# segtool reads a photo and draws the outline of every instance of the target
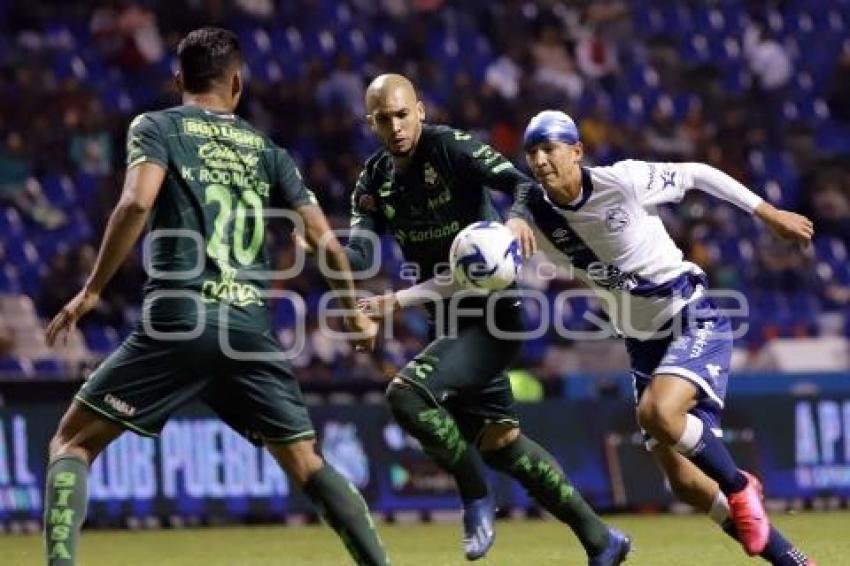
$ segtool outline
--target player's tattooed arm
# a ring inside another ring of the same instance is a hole
[[[362,272],[371,269],[374,264],[376,256],[375,242],[379,240],[374,236],[381,231],[382,221],[378,207],[377,199],[373,191],[369,189],[371,177],[368,166],[361,173],[351,197],[351,213],[350,226],[351,232],[345,247],[346,254],[353,270],[357,272]]]
[[[344,248],[345,253],[353,270],[357,272],[369,270],[374,263],[376,257],[374,244],[375,238],[368,237],[363,233],[359,233],[361,229],[353,229],[351,234]]]
[[[47,343],[52,345],[58,336],[71,330],[78,320],[96,306],[102,291],[129,254],[145,227],[149,215],[158,195],[165,176],[165,169],[156,162],[141,162],[128,168],[121,197],[109,219],[95,264],[83,288],[54,318],[49,325],[47,331]]]
[[[331,230],[326,217],[318,205],[308,204],[297,208],[296,211],[301,218],[304,228],[303,238],[322,260],[320,264],[329,267],[329,272],[323,274],[327,282],[334,290],[339,291],[338,297],[348,314],[345,318],[348,329],[355,333],[354,342],[358,350],[373,349],[378,329],[376,324],[358,310],[350,266],[345,250]]]

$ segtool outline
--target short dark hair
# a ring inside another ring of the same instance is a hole
[[[178,46],[177,51],[185,90],[195,93],[201,93],[209,91],[212,87],[214,82],[224,77],[230,68],[241,61],[241,53],[238,37],[231,31],[214,27],[204,27],[191,32],[182,39]]]

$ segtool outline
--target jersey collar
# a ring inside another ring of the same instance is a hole
[[[562,205],[558,204],[551,200],[544,190],[543,195],[547,202],[557,209],[565,210],[573,212],[578,211],[590,198],[593,191],[593,185],[590,173],[586,168],[582,167],[581,170],[581,177],[582,193],[580,199],[573,204]]]

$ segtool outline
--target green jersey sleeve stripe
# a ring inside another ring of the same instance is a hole
[[[490,169],[491,173],[496,174],[508,169],[513,168],[513,164],[509,162],[504,162]]]

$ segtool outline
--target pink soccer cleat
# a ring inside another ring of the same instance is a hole
[[[748,480],[745,489],[727,496],[730,508],[730,515],[741,543],[746,553],[751,556],[759,555],[764,549],[768,541],[770,529],[770,523],[763,505],[763,493],[762,486],[758,479],[750,473],[742,471]]]

